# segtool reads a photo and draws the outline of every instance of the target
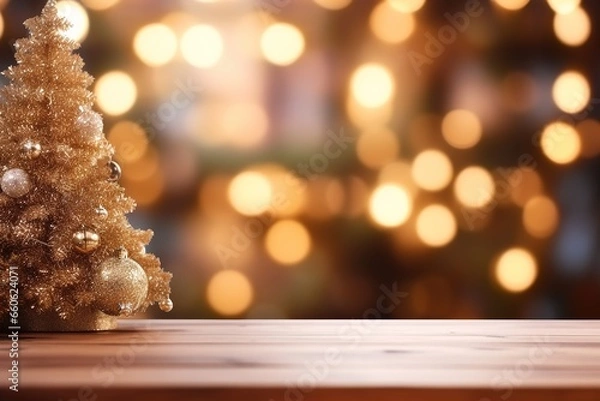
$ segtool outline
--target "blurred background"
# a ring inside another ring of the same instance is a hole
[[[173,273],[172,289],[175,308],[168,315],[152,310],[151,316],[174,318],[242,317],[253,318],[347,318],[354,317],[433,318],[600,318],[599,188],[600,112],[598,55],[600,2],[589,0],[128,0],[62,0],[58,7],[74,26],[66,35],[80,42],[87,71],[97,78],[93,88],[109,139],[123,170],[122,184],[139,205],[129,219],[136,228],[152,228],[156,235],[148,250],[161,258],[165,269]],[[0,0],[0,68],[14,64],[13,42],[27,33],[21,22],[41,12],[44,0]]]

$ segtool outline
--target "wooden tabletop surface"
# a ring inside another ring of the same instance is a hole
[[[348,400],[452,400],[479,401],[534,400],[600,400],[600,321],[497,320],[126,320],[115,331],[99,333],[21,333],[19,340],[19,394],[8,389],[9,350],[11,343],[5,337],[0,344],[0,369],[3,373],[0,400],[73,400],[90,401],[113,400],[259,400],[263,401]]]

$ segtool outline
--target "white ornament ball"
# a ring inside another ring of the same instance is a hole
[[[103,135],[103,124],[102,117],[97,113],[88,109],[84,110],[77,120],[77,124],[82,132],[86,135],[88,135],[92,141],[99,140]]]
[[[25,171],[19,168],[14,168],[6,171],[2,176],[0,182],[0,186],[3,192],[10,197],[14,198],[18,198],[24,196],[31,190],[32,186],[29,176]]]

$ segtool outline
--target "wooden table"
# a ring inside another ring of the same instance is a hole
[[[19,341],[19,394],[8,390],[7,379],[9,341],[4,338],[0,346],[1,400],[79,400],[83,401],[118,400],[241,400],[245,401],[366,400],[441,400],[445,401],[600,400],[600,321],[394,320],[128,320],[121,322],[118,331],[86,334],[21,333]]]

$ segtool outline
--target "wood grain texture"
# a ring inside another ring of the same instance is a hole
[[[99,333],[45,333],[21,334],[19,345],[20,389],[18,396],[8,390],[6,378],[2,377],[1,400],[138,400],[295,400],[328,400],[387,399],[496,401],[517,400],[600,400],[600,321],[400,320],[209,320],[128,320],[120,322],[118,331]],[[4,373],[9,366],[8,343],[5,338],[0,345],[0,368]]]

